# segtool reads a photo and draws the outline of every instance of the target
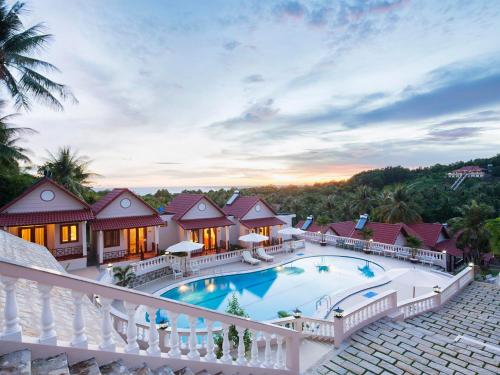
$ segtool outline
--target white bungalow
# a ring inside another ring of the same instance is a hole
[[[478,166],[465,166],[448,173],[448,177],[453,178],[458,178],[463,176],[464,174],[468,177],[479,178],[484,178],[486,170]]]
[[[189,240],[195,242],[204,244],[204,253],[212,253],[229,249],[229,243],[224,239],[229,237],[229,227],[235,224],[226,217],[225,213],[209,198],[202,194],[192,194],[185,193],[177,195],[168,205],[162,217],[167,223],[167,228],[161,231],[160,249],[165,249],[171,245],[184,240]]]
[[[130,190],[124,188],[113,190],[91,206],[95,219],[90,223],[93,248],[96,249],[96,257],[99,264],[111,261],[148,257],[157,255],[159,239],[159,227],[166,225],[155,210]]]
[[[273,244],[282,241],[277,232],[284,226],[291,225],[291,217],[294,215],[284,215],[290,216],[290,220],[285,221],[283,216],[278,215],[272,206],[268,204],[265,200],[257,196],[241,196],[237,190],[224,206],[223,211],[235,225],[230,232],[229,242],[234,245],[238,244],[242,246],[249,245],[239,243],[238,237],[253,232],[270,237],[265,245]]]
[[[39,180],[15,199],[0,209],[0,227],[6,231],[22,238],[27,241],[33,242],[47,247],[52,253],[56,259],[65,264],[70,269],[87,267],[87,247],[86,222],[94,218],[93,212],[88,204],[65,188],[49,178],[45,177]]]

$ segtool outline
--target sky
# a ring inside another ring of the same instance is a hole
[[[42,162],[47,154],[66,144],[92,160],[91,169],[100,175],[93,184],[102,187],[194,186],[242,186],[272,184],[304,184],[344,179],[361,170],[396,165],[415,167],[492,156],[500,151],[500,1],[419,0],[327,1],[225,1],[27,0],[30,11],[24,19],[27,25],[43,21],[54,38],[42,56],[62,70],[49,76],[70,86],[79,103],[66,103],[63,113],[38,105],[15,120],[17,125],[33,127],[38,133],[25,139],[34,163]]]

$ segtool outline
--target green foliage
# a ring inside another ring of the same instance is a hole
[[[288,312],[283,310],[281,310],[277,312],[277,316],[280,318],[284,318],[289,317],[292,315]]]
[[[52,35],[46,33],[45,26],[40,23],[30,27],[25,26],[20,17],[25,10],[25,2],[15,2],[10,6],[6,0],[0,0],[0,68],[2,72],[0,76],[0,82],[13,99],[17,108],[31,109],[31,100],[34,99],[57,110],[63,110],[61,100],[69,99],[76,100],[69,88],[48,78],[39,71],[52,72],[59,71],[55,66],[45,61],[38,59],[36,55],[42,52],[52,38]]]
[[[373,231],[372,229],[365,226],[363,229],[359,230],[359,232],[364,240],[370,240],[373,236]]]
[[[126,266],[122,267],[117,266],[113,267],[113,275],[117,285],[125,287],[128,287],[130,283],[134,280],[135,276],[135,272],[134,274],[131,264]]]
[[[487,219],[485,226],[486,228],[489,232],[491,236],[491,243],[492,249],[495,255],[500,256],[500,217],[497,218],[488,220]]]
[[[414,236],[409,236],[407,237],[406,238],[406,243],[411,249],[412,254],[412,258],[416,258],[417,249],[421,247],[422,245],[422,241],[418,238]]]
[[[233,293],[231,298],[226,309],[226,313],[231,314],[236,316],[248,318],[248,316],[245,311],[241,306],[239,302],[235,293]],[[230,343],[230,347],[234,349],[238,347],[239,341],[239,337],[238,332],[235,326],[231,325],[229,329],[228,335]],[[216,353],[218,359],[223,355],[222,351],[223,337],[219,334],[214,335],[214,340],[216,347]],[[246,329],[243,336],[245,348],[245,352],[249,352],[251,345],[251,336],[250,332]]]

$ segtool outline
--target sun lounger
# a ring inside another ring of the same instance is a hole
[[[261,262],[257,259],[252,257],[252,256],[248,250],[242,252],[242,262],[251,264],[252,265],[256,265],[260,263]]]
[[[257,252],[257,257],[262,260],[265,261],[270,262],[274,260],[274,257],[265,253],[264,249],[263,248],[259,248],[255,251]]]

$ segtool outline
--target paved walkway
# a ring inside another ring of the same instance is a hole
[[[456,296],[440,310],[423,314],[403,322],[392,322],[386,319],[374,323],[353,335],[346,346],[325,356],[318,366],[310,370],[307,374],[450,374],[500,374],[500,290],[498,286],[473,281],[461,294]]]

